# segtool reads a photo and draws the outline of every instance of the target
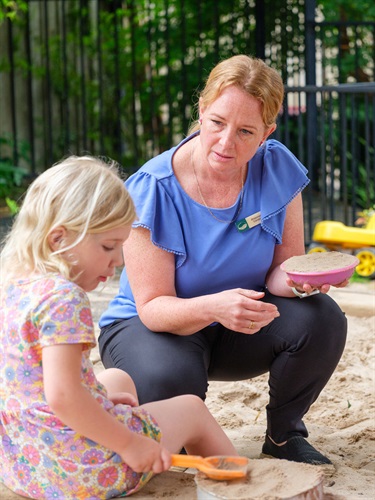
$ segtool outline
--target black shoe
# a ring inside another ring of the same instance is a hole
[[[284,445],[278,446],[272,442],[267,435],[262,448],[262,454],[268,456],[281,459],[314,465],[332,465],[332,462],[318,451],[301,436],[294,436],[288,439]]]

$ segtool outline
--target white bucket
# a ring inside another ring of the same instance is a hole
[[[202,472],[198,472],[194,479],[197,486],[197,500],[252,500],[262,498],[270,500],[324,500],[323,483],[324,475],[321,469],[316,466],[275,459],[251,459],[249,463],[247,477],[243,479],[239,479],[228,481],[217,481],[209,479]]]

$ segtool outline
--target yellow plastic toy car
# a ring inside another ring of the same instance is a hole
[[[340,222],[334,221],[321,221],[316,224],[312,237],[313,241],[308,249],[308,253],[330,251],[334,250],[348,252],[353,254],[358,258],[360,262],[356,268],[357,275],[364,277],[375,278],[375,214],[372,214],[364,227],[355,227],[347,226]]]

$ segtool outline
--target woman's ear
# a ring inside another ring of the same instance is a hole
[[[58,251],[61,247],[63,242],[65,239],[67,232],[65,228],[66,227],[61,226],[60,227],[54,228],[49,234],[47,238],[51,249],[54,251]]]
[[[203,100],[201,96],[199,99],[199,120],[203,119],[202,118],[202,116],[205,110],[205,106],[203,104]]]
[[[277,127],[276,123],[274,124],[270,127],[269,128],[266,132],[266,133],[263,138],[262,143],[275,131]]]

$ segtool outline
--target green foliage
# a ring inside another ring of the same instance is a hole
[[[137,167],[151,156],[164,150],[186,134],[197,99],[197,91],[202,87],[210,69],[221,59],[237,53],[255,54],[255,25],[250,16],[250,1],[238,0],[229,3],[212,0],[197,3],[193,0],[175,1],[156,0],[151,5],[149,1],[142,0],[114,10],[112,2],[102,2],[99,13],[99,23],[93,21],[91,11],[79,8],[79,2],[67,3],[65,14],[66,40],[59,31],[49,37],[48,47],[51,63],[49,76],[54,95],[60,99],[63,110],[72,109],[70,118],[63,116],[62,121],[70,119],[74,126],[70,133],[71,144],[80,144],[80,131],[89,124],[87,149],[94,150],[102,140],[103,153],[112,155],[119,150],[118,139],[121,134],[122,148],[121,157],[117,159],[127,168]],[[273,64],[291,73],[297,67],[286,63],[288,55],[281,50],[285,39],[290,38],[290,46],[301,46],[303,39],[302,30],[285,30],[286,23],[302,26],[300,20],[303,7],[301,3],[291,10],[281,24],[268,17],[270,28],[276,38],[268,41],[281,49],[272,52]],[[54,132],[53,148],[66,149],[64,124]],[[34,53],[40,52],[40,59],[46,59],[46,41],[34,39]],[[45,78],[43,65],[30,67],[34,76]],[[78,109],[85,104],[85,117]],[[121,109],[121,118],[116,121],[117,113]],[[280,0],[275,0],[278,6],[284,3]],[[85,60],[82,67],[81,52]]]
[[[17,0],[19,1],[11,0],[0,0],[0,24],[6,19],[10,19],[11,21],[15,21],[19,15],[27,11],[27,1],[23,0]]]
[[[7,205],[11,212],[15,208],[14,203],[7,201],[18,197],[25,191],[25,182],[29,174],[27,169],[14,164],[10,153],[14,147],[14,142],[12,139],[4,137],[0,137],[0,205]],[[19,159],[22,159],[26,161],[29,159],[29,149],[28,144],[20,141],[19,148]]]
[[[317,0],[317,7],[320,8],[326,21],[336,21],[338,17],[338,12],[340,17],[344,17],[346,20],[363,21],[375,21],[375,3],[371,0]]]
[[[375,23],[375,2],[371,0],[354,1],[350,0],[317,0],[317,6],[323,16],[326,23],[332,23],[319,28],[318,36],[322,41],[322,45],[327,48],[326,55],[325,67],[332,66],[337,70],[335,76],[341,84],[350,81],[373,81],[373,67],[371,72],[373,58],[374,28],[370,23]],[[363,23],[355,28],[345,25],[349,20]],[[336,83],[329,81],[325,83]]]
[[[358,213],[358,218],[356,222],[356,225],[358,225],[362,227],[365,227],[368,223],[370,219],[375,213],[375,204],[374,204],[368,208],[364,208],[363,210]],[[374,199],[374,198],[375,197],[371,198]]]
[[[11,164],[0,160],[0,199],[4,199],[8,198],[12,196],[18,196],[23,190],[23,180],[28,174],[27,170],[20,167],[15,166]]]
[[[19,206],[18,202],[8,197],[6,197],[5,200],[8,207],[11,215],[13,215],[17,214],[19,210]]]
[[[45,31],[30,30],[31,59],[27,60],[24,51],[24,31],[21,27],[13,30],[13,50],[16,78],[26,80],[31,74],[39,97],[41,88],[52,93],[34,108],[35,136],[46,141],[45,150],[51,147],[51,154],[43,153],[48,158],[58,159],[68,151],[105,154],[115,158],[128,170],[136,168],[152,156],[168,148],[186,134],[198,95],[210,70],[219,60],[238,53],[256,54],[256,38],[253,0],[235,0],[231,2],[180,0],[140,0],[136,2],[98,2],[99,13],[92,7],[95,2],[43,2],[48,11],[49,33],[47,41]],[[266,61],[279,70],[287,84],[289,78],[304,73],[304,22],[305,0],[264,0],[265,22]],[[370,20],[375,10],[372,0],[358,2],[347,0],[317,0],[324,19],[337,22],[345,14],[347,19]],[[357,60],[366,73],[373,48],[368,42],[369,28],[364,27],[355,33],[362,46],[354,58],[354,39],[351,34],[349,50],[342,54],[340,76],[345,82],[351,77]],[[0,21],[6,17],[21,21],[28,6],[32,27],[42,23],[39,2],[0,0]],[[337,46],[338,27],[327,27],[317,32],[324,46],[330,49],[326,62],[338,69],[337,54],[333,49]],[[0,62],[0,71],[12,71],[5,56]],[[46,123],[50,97],[53,124]],[[297,135],[299,124],[295,123],[295,130]]]
[[[372,280],[371,279],[370,277],[365,277],[361,276],[355,271],[353,275],[351,277],[349,281],[353,283],[368,283]]]

